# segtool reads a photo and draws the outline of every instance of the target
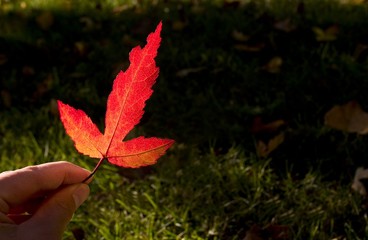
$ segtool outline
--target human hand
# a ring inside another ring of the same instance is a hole
[[[28,240],[34,239],[41,240],[57,240],[61,239],[64,231],[76,210],[87,198],[89,194],[89,188],[87,184],[81,183],[85,178],[89,176],[90,172],[80,167],[68,162],[54,162],[39,165],[26,167],[18,170],[4,172],[0,174],[0,240],[5,239]]]

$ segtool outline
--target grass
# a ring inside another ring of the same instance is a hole
[[[270,166],[270,160],[262,160],[250,153],[246,154],[239,148],[231,148],[226,154],[218,155],[212,149],[206,153],[201,153],[185,144],[177,144],[171,152],[161,160],[157,166],[144,170],[124,171],[106,164],[102,168],[96,175],[91,186],[92,191],[89,199],[77,212],[65,235],[65,239],[71,239],[83,233],[87,239],[239,239],[254,223],[265,228],[271,224],[288,226],[292,239],[323,239],[329,237],[354,236],[363,236],[368,233],[364,227],[366,220],[361,197],[351,192],[348,185],[339,184],[335,181],[322,181],[319,172],[310,172],[298,180],[290,175],[280,177]],[[47,126],[43,137],[36,138],[29,127],[28,131],[23,128],[18,133],[9,131],[9,124],[3,134],[1,164],[2,170],[13,169],[32,164],[57,160],[67,160],[87,168],[93,168],[94,161],[80,156],[74,151],[71,143],[60,124],[56,122],[51,126]],[[18,119],[31,116],[26,113],[13,113],[4,119]],[[49,122],[48,116],[38,119],[39,123]],[[36,118],[32,123],[38,123]]]
[[[288,1],[245,1],[243,6],[225,5],[220,0],[213,4],[200,0],[198,5],[185,1],[151,4],[145,1],[140,3],[109,1],[102,3],[79,1],[63,7],[64,2],[38,1],[1,2],[0,29],[0,171],[51,161],[67,160],[92,170],[96,161],[78,154],[61,125],[56,112],[55,99],[60,99],[87,112],[102,128],[106,99],[117,71],[128,66],[128,53],[133,46],[142,44],[161,18],[164,24],[163,39],[158,58],[160,74],[153,96],[148,102],[142,122],[132,134],[174,138],[178,143],[155,166],[136,170],[118,169],[105,163],[93,179],[91,197],[76,213],[65,235],[65,239],[244,239],[248,230],[257,226],[262,229],[258,234],[265,238],[276,238],[280,228],[286,228],[290,239],[364,239],[367,234],[366,200],[350,190],[355,168],[366,164],[367,138],[332,130],[323,125],[323,115],[334,105],[355,99],[367,110],[367,51],[363,49],[367,44],[367,5],[341,5],[331,1],[306,0],[303,5]],[[257,135],[250,130],[256,116],[268,123],[281,118],[288,123],[281,131],[285,134],[285,141],[266,158],[257,157],[255,145],[259,139],[267,140],[277,133]],[[312,27],[324,29],[337,24],[339,30],[334,41],[317,41]],[[264,66],[276,55],[284,61],[278,73],[267,72]],[[283,31],[275,28],[274,24],[286,18],[296,27],[294,31]],[[232,37],[234,29],[246,35],[250,39],[244,42]],[[257,47],[254,51],[236,49],[239,45]]]

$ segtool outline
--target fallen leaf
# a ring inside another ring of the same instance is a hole
[[[333,25],[324,30],[318,27],[313,27],[312,29],[315,34],[315,37],[317,41],[322,42],[327,42],[336,40],[339,29],[337,25]]]
[[[241,42],[245,42],[249,40],[250,38],[250,36],[243,33],[237,30],[233,30],[232,33],[232,38],[237,41]]]
[[[261,117],[255,117],[253,121],[253,124],[251,128],[251,132],[255,134],[258,133],[263,132],[270,132],[268,133],[274,132],[280,129],[280,127],[285,126],[286,124],[285,120],[279,119],[266,124],[262,121]]]
[[[257,154],[260,157],[266,157],[272,152],[281,144],[284,142],[285,138],[285,134],[282,132],[272,138],[266,143],[264,141],[260,140],[259,139],[256,146]]]
[[[368,195],[367,194],[367,190],[362,180],[368,180],[368,169],[364,169],[363,167],[358,167],[356,170],[353,182],[351,188],[355,191],[364,196]]]
[[[80,56],[81,56],[81,57],[86,55],[88,51],[87,52],[87,47],[85,42],[82,41],[78,41],[74,43],[74,48],[76,53]]]
[[[368,113],[362,110],[361,106],[355,101],[351,101],[343,105],[337,105],[332,108],[325,114],[324,119],[324,124],[329,127],[339,130],[351,133],[366,134],[368,133]]]
[[[290,18],[288,18],[280,21],[276,21],[273,26],[274,26],[275,29],[288,33],[291,32],[296,29],[296,26],[291,22]]]
[[[274,57],[273,57],[266,65],[262,67],[262,69],[270,73],[279,73],[281,69],[283,62],[282,58],[278,56]]]
[[[77,150],[81,153],[100,160],[93,173],[97,170],[98,166],[106,159],[112,164],[123,167],[127,167],[136,168],[149,165],[156,163],[157,159],[164,154],[169,147],[175,142],[171,139],[167,139],[138,137],[130,140],[123,141],[128,134],[140,120],[144,112],[145,102],[151,95],[154,90],[151,89],[158,76],[159,70],[154,60],[157,54],[157,50],[160,44],[161,39],[160,35],[162,24],[160,23],[157,27],[154,33],[150,34],[147,39],[147,43],[144,48],[138,47],[133,48],[129,55],[130,65],[126,71],[121,71],[114,80],[113,87],[107,101],[107,108],[105,118],[105,130],[103,135],[100,131],[84,111],[76,109],[58,100],[58,104],[61,120],[68,134],[74,142]]]

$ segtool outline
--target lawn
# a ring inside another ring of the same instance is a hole
[[[367,136],[325,126],[324,116],[333,106],[355,101],[368,112],[368,5],[360,0],[342,4],[333,0],[211,1],[12,1],[1,0],[0,8],[0,172],[51,161],[66,160],[92,170],[97,162],[77,152],[59,120],[56,99],[86,111],[103,130],[106,101],[118,70],[129,67],[128,52],[136,45],[144,46],[147,35],[163,20],[162,41],[157,58],[160,74],[142,120],[129,136],[155,136],[175,139],[176,143],[156,165],[137,169],[121,169],[105,163],[96,174],[91,185],[91,195],[74,216],[65,235],[65,239],[357,239],[366,239],[368,235],[367,200],[351,189],[356,168],[368,165]]]

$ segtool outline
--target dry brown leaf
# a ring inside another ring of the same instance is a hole
[[[368,133],[368,113],[364,112],[359,104],[355,101],[351,101],[343,105],[337,105],[327,112],[324,117],[324,124],[329,127],[343,131],[351,133],[366,134]]]
[[[286,123],[284,120],[280,119],[276,120],[266,124],[265,125],[260,117],[255,117],[253,121],[253,124],[251,130],[252,133],[268,132],[273,133],[271,132],[276,132],[281,127],[286,125]]]
[[[259,157],[266,157],[273,151],[281,144],[284,142],[285,138],[285,135],[282,131],[281,133],[277,135],[271,139],[266,143],[260,139],[257,143],[256,147],[257,153]]]
[[[362,179],[368,179],[368,169],[364,169],[363,167],[359,167],[358,169],[357,167],[355,174],[353,182],[351,188],[355,191],[364,196],[367,195],[367,191],[364,185],[361,180]]]

